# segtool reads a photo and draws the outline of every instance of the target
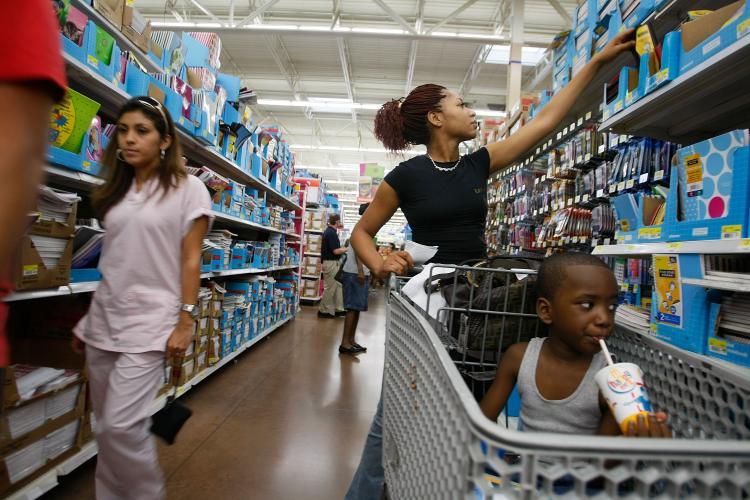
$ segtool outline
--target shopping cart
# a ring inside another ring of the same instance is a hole
[[[386,357],[383,392],[383,440],[385,477],[391,499],[424,499],[585,498],[750,498],[750,381],[738,370],[722,367],[650,337],[617,328],[607,344],[620,361],[636,362],[643,370],[654,409],[669,413],[675,440],[633,439],[518,432],[489,421],[482,413],[467,381],[467,373],[487,373],[489,364],[486,352],[472,352],[455,337],[455,317],[484,314],[490,319],[527,317],[525,310],[481,310],[449,303],[431,316],[402,293],[403,280],[393,278],[388,296]],[[496,283],[512,272],[518,281],[525,281],[520,270],[474,269],[492,275]],[[468,268],[452,265],[457,276]],[[501,332],[519,338],[518,329]]]

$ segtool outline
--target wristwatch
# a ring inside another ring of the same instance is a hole
[[[182,312],[185,312],[189,314],[193,320],[197,320],[199,312],[197,305],[193,304],[182,304],[181,309]]]

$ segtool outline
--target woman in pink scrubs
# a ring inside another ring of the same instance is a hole
[[[103,277],[87,314],[75,328],[74,348],[86,351],[99,454],[96,473],[96,495],[98,500],[121,499],[159,499],[165,496],[164,481],[159,465],[154,441],[149,431],[152,406],[165,374],[165,357],[183,356],[193,337],[198,289],[200,285],[200,260],[203,240],[211,221],[211,201],[207,190],[199,179],[186,173],[173,121],[161,103],[147,96],[130,99],[118,112],[116,133],[105,152],[103,164],[108,171],[107,182],[92,195],[93,205],[106,229],[99,267]]]

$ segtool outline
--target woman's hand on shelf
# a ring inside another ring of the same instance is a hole
[[[615,59],[620,53],[635,49],[635,29],[632,28],[620,33],[613,39],[598,53],[593,56],[592,61],[597,61],[603,64]]]

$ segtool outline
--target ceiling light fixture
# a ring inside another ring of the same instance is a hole
[[[258,99],[257,104],[262,106],[293,107],[308,107],[338,111],[344,113],[353,110],[378,110],[383,105],[374,103],[363,103],[349,102],[343,99],[310,98],[307,100],[292,100],[270,99]],[[506,117],[505,111],[497,111],[486,109],[476,109],[474,110],[478,117]]]

